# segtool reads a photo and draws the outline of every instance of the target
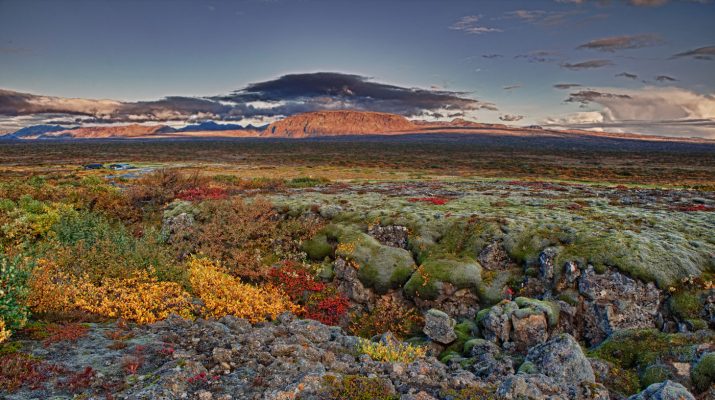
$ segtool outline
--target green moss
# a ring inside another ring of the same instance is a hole
[[[641,390],[641,386],[639,377],[635,370],[623,369],[615,365],[611,364],[607,376],[602,383],[610,392],[625,395],[635,394]]]
[[[514,300],[521,309],[530,309],[538,311],[540,313],[546,313],[549,326],[553,327],[557,325],[559,318],[560,308],[558,303],[550,301],[540,301],[540,300],[523,297],[518,297]]]
[[[529,361],[524,361],[526,362],[522,363],[518,370],[518,373],[525,374],[533,374],[538,372],[536,366],[532,363]]]
[[[333,252],[333,246],[329,243],[326,234],[319,234],[311,239],[304,242],[301,247],[302,250],[307,253],[310,258],[317,261],[320,261],[331,255]]]
[[[391,386],[386,380],[376,377],[372,378],[356,375],[347,375],[341,376],[327,375],[323,377],[324,394],[328,398],[350,400],[398,400],[399,396],[395,394],[391,394]]]
[[[476,292],[481,281],[481,266],[475,261],[471,259],[465,259],[461,260],[453,259],[443,259],[433,260],[431,259],[426,261],[420,266],[418,271],[412,275],[405,285],[404,290],[407,295],[413,298],[418,297],[423,299],[432,300],[438,296],[440,287],[445,281],[460,289],[472,289]]]
[[[646,367],[640,375],[640,384],[641,388],[645,388],[654,383],[659,383],[672,378],[672,374],[670,372],[667,367],[657,364]]]
[[[450,360],[457,359],[462,359],[461,355],[457,352],[452,350],[447,350],[442,352],[439,356],[439,360],[443,363],[447,364]]]
[[[693,384],[698,392],[705,392],[709,387],[715,383],[715,352],[704,354],[691,371],[691,377]]]
[[[684,291],[673,294],[669,299],[668,302],[669,309],[678,317],[684,320],[698,318],[702,305],[701,299],[699,295],[691,292]]]
[[[334,239],[339,243],[334,254],[356,263],[358,270],[358,278],[366,286],[372,288],[379,294],[385,294],[388,290],[402,286],[410,277],[415,269],[414,262],[410,253],[406,250],[382,245],[377,240],[353,227],[332,224],[325,228],[324,232],[328,240]]]
[[[474,321],[466,319],[455,325],[454,329],[467,335],[472,336],[476,336],[478,332],[478,326]]]

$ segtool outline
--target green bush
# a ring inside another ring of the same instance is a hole
[[[28,310],[24,303],[24,300],[27,294],[27,283],[28,275],[26,270],[21,266],[22,260],[19,256],[12,258],[0,253],[0,319],[4,321],[7,329],[13,331],[23,327],[27,321],[29,314]]]
[[[697,391],[702,392],[706,391],[709,387],[715,383],[715,353],[711,352],[704,355],[701,358],[691,371],[691,379]]]

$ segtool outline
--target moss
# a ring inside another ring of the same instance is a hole
[[[431,259],[424,262],[410,278],[404,286],[404,291],[408,296],[413,298],[417,297],[429,300],[433,300],[438,296],[440,287],[443,283],[447,282],[460,289],[470,288],[476,292],[481,281],[481,266],[475,261],[471,259],[443,259],[433,260]]]
[[[518,370],[518,373],[525,374],[531,374],[538,373],[537,369],[535,365],[529,361],[524,361],[526,362],[522,363]]]
[[[658,364],[647,366],[640,375],[640,385],[642,389],[646,388],[654,383],[659,383],[672,378],[672,375],[668,368],[662,365]]]
[[[549,326],[553,327],[557,325],[559,318],[560,308],[558,303],[550,301],[540,301],[540,300],[523,297],[517,297],[515,301],[520,308],[532,309],[546,314]]]
[[[331,256],[334,250],[332,245],[325,234],[319,234],[311,239],[304,242],[301,247],[302,251],[306,252],[310,258],[317,261],[323,261],[326,257]]]
[[[699,295],[691,292],[684,291],[673,294],[668,300],[668,304],[670,311],[679,318],[684,320],[698,318],[700,311],[702,308],[702,303]]]
[[[331,224],[323,231],[328,240],[334,239],[339,243],[334,254],[355,263],[358,270],[358,278],[366,286],[372,288],[379,294],[384,294],[389,290],[402,286],[410,277],[415,269],[414,262],[410,253],[406,250],[382,245],[377,240],[353,227]]]
[[[623,369],[615,365],[610,364],[608,375],[602,383],[611,393],[619,393],[623,395],[630,395],[638,392],[641,388],[639,376],[634,370],[627,369]]]
[[[450,350],[446,351],[443,351],[439,356],[439,360],[443,363],[447,363],[452,360],[456,359],[460,359],[462,358],[460,354],[455,351]]]
[[[327,375],[323,377],[323,394],[328,398],[350,400],[398,400],[400,396],[390,393],[395,391],[391,389],[390,381],[376,377],[367,377],[356,375],[347,375],[341,376]]]
[[[455,332],[457,339],[448,346],[445,350],[445,352],[452,352],[461,353],[463,350],[466,342],[473,338],[473,335],[466,328],[465,330],[463,325],[461,329],[456,329],[455,325]]]
[[[332,281],[335,275],[334,268],[332,262],[324,262],[320,267],[317,275],[321,280],[326,281]]]
[[[709,328],[708,327],[708,322],[702,319],[688,319],[685,321],[689,327],[691,331],[696,331]]]
[[[471,320],[466,319],[455,325],[454,330],[458,331],[470,336],[476,336],[478,332],[478,327],[476,323]]]
[[[694,386],[698,392],[705,392],[711,385],[715,384],[715,352],[704,354],[691,371],[691,378]]]
[[[484,308],[477,312],[475,319],[476,322],[479,323],[486,318],[489,313],[489,312],[491,309],[491,307],[486,307],[488,308]]]
[[[557,299],[563,301],[568,304],[572,306],[577,306],[579,303],[579,293],[576,291],[572,289],[568,289],[558,294]]]
[[[492,276],[489,282],[482,281],[478,288],[478,294],[481,303],[487,305],[493,305],[503,300],[505,296],[504,288],[518,286],[515,282],[522,282],[524,277],[522,269],[517,267],[506,271],[500,271]]]

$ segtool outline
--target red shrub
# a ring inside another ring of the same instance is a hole
[[[96,375],[96,371],[92,367],[88,366],[85,369],[79,372],[72,375],[66,380],[57,386],[63,387],[70,391],[74,393],[87,388],[91,385],[92,381]]]
[[[333,293],[315,293],[309,300],[306,309],[305,317],[311,319],[318,321],[326,325],[338,325],[347,313],[349,306],[349,300],[341,294]]]
[[[227,198],[227,192],[225,189],[217,187],[197,187],[180,191],[176,196],[177,199],[189,201],[212,200],[223,199]]]
[[[702,204],[699,204],[695,205],[681,205],[673,207],[673,209],[677,211],[688,212],[711,212],[715,211],[715,207],[705,206],[707,205]]]
[[[52,375],[62,372],[60,368],[32,358],[26,354],[18,353],[12,353],[0,357],[0,392],[13,392],[23,386],[28,386],[32,389],[36,389],[41,388],[44,382]]]
[[[43,341],[44,346],[46,347],[54,343],[62,341],[75,341],[82,337],[86,336],[88,331],[88,327],[82,324],[76,323],[67,323],[65,324],[51,324],[46,327],[46,331],[48,335]]]
[[[326,284],[319,282],[306,270],[296,267],[294,263],[290,262],[285,262],[283,267],[270,269],[269,276],[274,283],[279,287],[294,301],[299,301],[304,300],[309,292],[320,292],[326,289]]]
[[[443,205],[449,202],[450,200],[446,198],[440,197],[423,197],[419,198],[409,198],[408,201],[413,202],[423,202],[430,203],[436,205]]]

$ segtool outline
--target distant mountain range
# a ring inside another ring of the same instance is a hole
[[[0,136],[0,139],[20,140],[43,139],[134,139],[197,138],[314,138],[340,136],[346,136],[426,134],[469,134],[530,137],[561,136],[591,138],[628,139],[658,141],[713,142],[706,139],[680,138],[575,130],[557,130],[545,129],[539,126],[517,127],[500,124],[486,124],[460,119],[445,122],[423,121],[411,121],[400,115],[386,113],[345,110],[311,112],[290,116],[264,127],[249,126],[245,127],[235,124],[223,124],[212,121],[206,121],[176,129],[165,125],[142,125],[138,124],[122,125],[71,127],[55,125],[39,125],[27,127],[6,135]]]

